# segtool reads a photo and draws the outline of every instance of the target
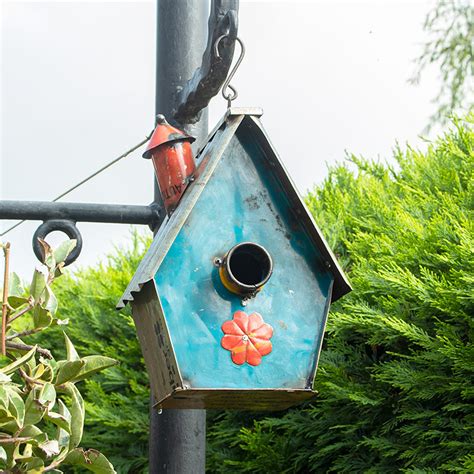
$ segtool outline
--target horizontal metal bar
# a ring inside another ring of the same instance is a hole
[[[162,218],[159,207],[153,204],[148,206],[140,205],[107,204],[93,203],[68,203],[56,202],[0,200],[0,219],[40,220],[45,221],[53,219],[57,219],[70,220],[76,222],[93,222],[148,225],[153,228]]]

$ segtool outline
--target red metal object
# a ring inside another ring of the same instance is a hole
[[[269,324],[265,323],[261,315],[255,312],[249,315],[242,311],[236,311],[233,316],[233,320],[226,321],[222,326],[222,330],[224,334],[221,341],[221,346],[231,352],[232,361],[238,365],[243,365],[246,361],[249,365],[256,366],[260,364],[263,356],[268,355],[272,350],[272,344],[270,340],[273,334],[273,329]]]
[[[146,150],[142,157],[152,159],[159,187],[167,213],[170,214],[175,210],[182,195],[194,175],[196,168],[194,158],[192,153],[191,144],[195,139],[182,131],[168,124],[163,115],[157,115],[157,125]]]

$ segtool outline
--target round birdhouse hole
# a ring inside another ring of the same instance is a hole
[[[261,290],[268,281],[271,276],[273,269],[273,261],[268,251],[261,245],[251,242],[245,242],[236,245],[229,250],[223,259],[219,271],[220,277],[223,284],[232,293],[245,296],[254,294]]]

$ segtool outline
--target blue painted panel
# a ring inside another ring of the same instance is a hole
[[[243,147],[238,136],[234,136],[219,164],[156,274],[155,279],[183,379],[193,388],[302,388],[307,386],[322,339],[326,303],[333,276],[320,263],[320,256],[293,215],[280,185],[265,166],[265,161],[256,145],[247,143]],[[230,293],[222,286],[213,263],[214,257],[222,257],[232,246],[243,241],[251,241],[263,245],[270,253],[274,261],[274,273],[262,291],[243,308],[239,297]],[[232,362],[230,352],[221,347],[222,323],[231,319],[236,309],[249,313],[256,311],[274,328],[272,353],[264,357],[261,364],[255,367],[246,364],[239,366]]]

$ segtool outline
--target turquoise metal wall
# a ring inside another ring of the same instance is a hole
[[[155,276],[155,280],[181,373],[185,383],[194,388],[307,388],[311,385],[315,361],[320,349],[333,277],[322,263],[319,252],[313,245],[291,210],[282,187],[271,172],[261,150],[250,137],[243,140],[241,132],[233,137],[214,173],[177,237]],[[264,246],[271,253],[274,263],[274,273],[262,291],[243,308],[240,296],[231,294],[223,287],[213,262],[215,257],[222,257],[233,245],[245,241],[251,241]],[[230,320],[237,309],[247,313],[258,312],[274,330],[272,339],[273,349],[258,366],[237,365],[232,362],[230,352],[221,347],[223,321]]]

